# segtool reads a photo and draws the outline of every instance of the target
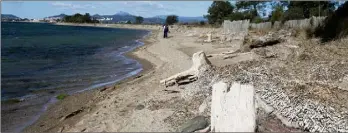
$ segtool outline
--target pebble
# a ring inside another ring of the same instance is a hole
[[[206,128],[208,126],[208,122],[206,121],[204,116],[196,116],[196,117],[188,121],[184,124],[180,127],[182,127],[181,130],[182,128],[181,132],[192,132],[202,129]]]
[[[145,108],[145,106],[143,105],[137,105],[135,109],[137,110],[141,110]]]

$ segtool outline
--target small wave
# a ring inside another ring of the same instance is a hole
[[[140,68],[136,70],[128,73],[128,74],[125,75],[116,80],[104,83],[100,83],[100,84],[93,85],[84,89],[77,91],[71,94],[83,92],[89,90],[102,87],[105,86],[111,85],[120,81],[124,79],[137,74],[143,70],[143,68]]]

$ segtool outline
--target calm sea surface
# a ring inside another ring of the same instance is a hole
[[[63,26],[41,23],[15,23],[1,22],[1,88],[2,100],[13,98],[23,98],[33,96],[38,92],[47,91],[58,94],[59,92],[72,93],[105,85],[110,84],[135,74],[143,69],[141,65],[137,62],[122,55],[122,54],[143,44],[137,41],[145,36],[150,31],[109,28],[71,26]]]

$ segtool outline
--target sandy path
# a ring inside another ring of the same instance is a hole
[[[174,33],[171,38],[165,39],[162,38],[162,33],[158,31],[156,38],[153,38],[153,42],[150,46],[146,46],[134,53],[138,57],[143,58],[151,62],[155,67],[155,69],[146,74],[141,78],[130,82],[122,88],[118,88],[108,94],[106,99],[98,103],[96,111],[90,113],[82,117],[81,120],[74,125],[70,127],[66,125],[64,131],[68,131],[79,132],[83,131],[88,132],[92,131],[95,132],[99,132],[138,131],[145,131],[152,132],[150,131],[163,132],[174,131],[171,125],[164,122],[164,119],[171,115],[175,111],[170,108],[163,108],[156,110],[147,109],[148,101],[164,100],[177,96],[181,94],[169,94],[163,95],[164,86],[159,84],[160,80],[166,77],[181,71],[187,69],[191,66],[191,60],[189,56],[177,49],[179,45],[177,40],[182,40],[182,36],[178,36]]]

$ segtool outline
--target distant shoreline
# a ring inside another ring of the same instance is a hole
[[[85,23],[51,23],[55,25],[59,25],[76,26],[81,26],[98,27],[115,28],[133,29],[148,30],[157,30],[162,27],[161,26],[160,24],[151,25],[149,24],[103,24],[97,23],[99,24]]]

